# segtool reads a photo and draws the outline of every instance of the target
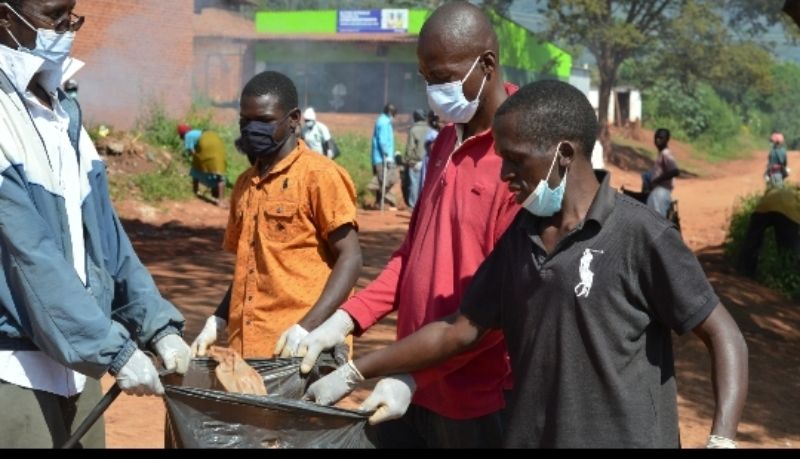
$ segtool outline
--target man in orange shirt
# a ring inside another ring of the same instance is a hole
[[[347,172],[331,160],[312,151],[297,135],[301,120],[296,87],[288,77],[276,72],[264,72],[253,78],[242,92],[240,121],[241,135],[236,147],[255,160],[255,165],[241,175],[234,187],[224,249],[237,255],[233,282],[227,294],[192,345],[193,355],[204,356],[223,328],[227,327],[229,346],[247,359],[294,353],[301,340],[312,330],[324,322],[351,293],[363,264],[357,232],[355,188]]]

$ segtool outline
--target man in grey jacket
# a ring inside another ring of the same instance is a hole
[[[142,349],[154,350],[169,371],[186,372],[191,351],[180,336],[185,321],[175,307],[161,297],[152,279],[136,255],[110,202],[105,168],[82,125],[78,103],[59,91],[74,37],[85,19],[72,13],[76,0],[0,0],[0,267],[0,409],[0,447],[50,447],[62,445],[101,397],[99,379],[108,372],[126,393],[138,395],[164,394],[155,366]],[[82,447],[104,447],[102,422],[85,436]]]
[[[412,209],[416,206],[422,186],[421,180],[423,163],[426,155],[426,139],[431,128],[428,125],[426,113],[422,110],[418,109],[413,114],[413,119],[414,123],[409,130],[408,138],[404,160],[406,177],[404,189],[406,187],[407,204]]]

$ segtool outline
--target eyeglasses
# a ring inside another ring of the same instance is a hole
[[[85,21],[85,16],[78,16],[71,12],[64,15],[61,18],[54,20],[42,14],[26,10],[22,7],[19,9],[26,15],[37,20],[58,33],[76,32],[81,28]],[[19,18],[26,22],[28,26],[35,30],[36,28],[27,21],[21,14],[16,12],[10,5],[6,4],[4,5],[16,13]]]

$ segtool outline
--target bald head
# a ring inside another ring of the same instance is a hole
[[[425,23],[420,33],[419,42],[419,48],[437,48],[447,50],[449,56],[454,59],[464,58],[466,56],[476,56],[486,51],[493,51],[499,55],[499,42],[490,20],[481,9],[465,1],[448,2],[435,10]]]

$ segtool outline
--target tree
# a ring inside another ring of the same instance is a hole
[[[656,75],[670,77],[690,87],[697,82],[705,82],[712,86],[723,99],[734,107],[743,120],[747,122],[752,100],[771,93],[773,89],[772,76],[773,57],[770,52],[761,45],[750,40],[739,38],[731,33],[719,11],[707,3],[687,2],[678,15],[670,24],[656,46],[649,50],[650,58],[646,59],[656,71]]]
[[[785,136],[787,145],[791,148],[800,148],[800,126],[797,122],[800,117],[800,74],[800,65],[793,63],[787,62],[773,66],[775,89],[769,98],[768,102],[771,112],[771,116],[769,129],[775,129],[782,132]]]
[[[726,0],[726,7],[732,12],[728,22],[734,31],[740,29],[749,34],[761,33],[765,32],[772,26],[779,23],[786,25],[792,24],[791,19],[781,11],[785,1],[769,0]]]
[[[598,66],[600,80],[599,87],[599,120],[601,125],[600,140],[609,159],[612,150],[610,135],[608,128],[608,112],[611,93],[616,82],[620,65],[638,51],[649,46],[653,40],[659,36],[671,19],[685,2],[684,0],[547,0],[548,9],[543,11],[549,22],[549,34],[552,38],[564,40],[571,44],[585,46],[595,58]]]

